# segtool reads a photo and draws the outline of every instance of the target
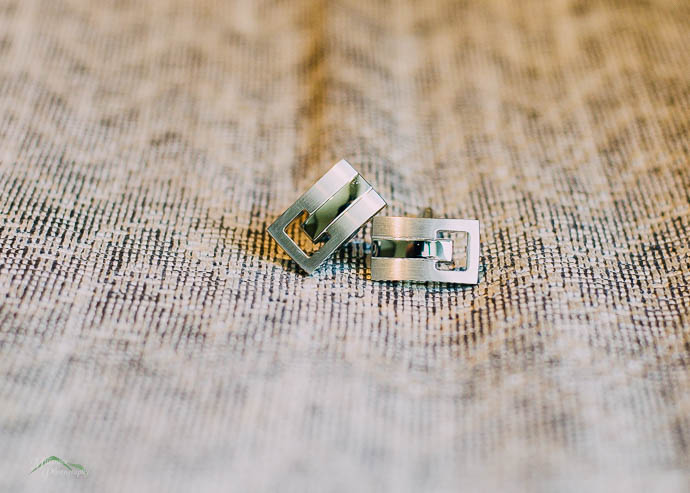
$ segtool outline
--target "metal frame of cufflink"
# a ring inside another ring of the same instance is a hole
[[[456,283],[461,284],[477,284],[479,275],[480,241],[480,224],[478,220],[432,218],[430,209],[426,209],[424,217],[374,217],[372,228],[371,279],[379,281],[410,281]],[[446,268],[453,265],[454,240],[445,237],[444,233],[467,233],[465,269]]]
[[[268,227],[268,232],[289,256],[308,274],[312,274],[329,257],[339,248],[348,241],[376,214],[385,207],[386,203],[367,181],[345,160],[340,160]],[[304,212],[308,216],[300,225],[301,229],[313,243],[320,247],[311,254],[304,251],[286,231],[287,227]]]

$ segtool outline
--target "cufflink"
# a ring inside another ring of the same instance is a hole
[[[334,166],[268,227],[269,234],[301,268],[309,274],[313,273],[329,256],[356,234],[359,229],[384,207],[386,203],[367,181],[345,160],[341,160]],[[293,238],[287,234],[286,229],[297,218],[306,213],[306,218],[300,225],[302,232],[315,244],[320,247],[310,255],[299,247]]]
[[[411,281],[429,281],[464,284],[478,284],[480,241],[479,235],[480,227],[479,220],[431,218],[431,212],[428,208],[423,217],[374,217],[372,228],[372,243],[371,274],[372,280]],[[450,239],[448,233],[465,233],[467,240],[466,244],[464,268],[458,269],[453,259],[454,240]]]

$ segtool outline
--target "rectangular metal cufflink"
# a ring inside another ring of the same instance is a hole
[[[386,205],[384,201],[368,182],[345,160],[341,160],[324,175],[292,205],[268,227],[268,232],[294,261],[309,274],[319,267],[329,256],[356,234],[358,230]],[[321,244],[320,248],[310,255],[303,251],[286,232],[287,226],[306,211],[307,218],[301,225],[302,230],[312,242]]]
[[[371,276],[373,280],[394,280],[427,281],[467,284],[478,284],[480,244],[479,233],[480,229],[479,220],[402,217],[376,217],[373,221],[372,231],[373,249],[371,261]],[[449,267],[453,261],[453,240],[439,236],[444,232],[463,232],[467,234],[466,269],[445,270],[437,268],[444,264]]]

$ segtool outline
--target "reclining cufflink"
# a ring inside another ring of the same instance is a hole
[[[479,236],[480,226],[478,220],[430,218],[431,212],[428,208],[423,217],[377,217],[373,220],[372,237],[371,280],[443,282],[447,283],[478,284],[480,240]],[[450,239],[448,233],[465,233],[467,238],[464,269],[457,269],[454,263],[454,240]]]
[[[356,234],[355,233],[387,204],[367,181],[345,160],[341,160],[334,166],[268,227],[268,232],[290,257],[307,273],[311,274],[333,253]],[[300,225],[303,232],[319,248],[310,254],[304,251],[286,231],[288,226],[305,212],[307,217]]]

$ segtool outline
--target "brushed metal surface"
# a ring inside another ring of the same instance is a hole
[[[478,284],[480,244],[480,225],[478,220],[430,218],[396,217],[377,217],[373,219],[372,234],[373,243],[387,240],[428,242],[448,240],[439,238],[439,232],[467,232],[467,261],[465,269],[441,270],[437,269],[439,258],[401,258],[372,255],[371,262],[371,276],[373,280],[440,282],[467,284]]]
[[[345,160],[341,160],[325,174],[268,227],[268,232],[293,260],[307,273],[311,274],[334,252],[356,234],[358,230],[387,204],[367,181]],[[303,212],[307,212],[307,218],[302,224],[303,231],[316,243],[322,243],[318,250],[309,255],[303,251],[285,231],[288,225]]]

